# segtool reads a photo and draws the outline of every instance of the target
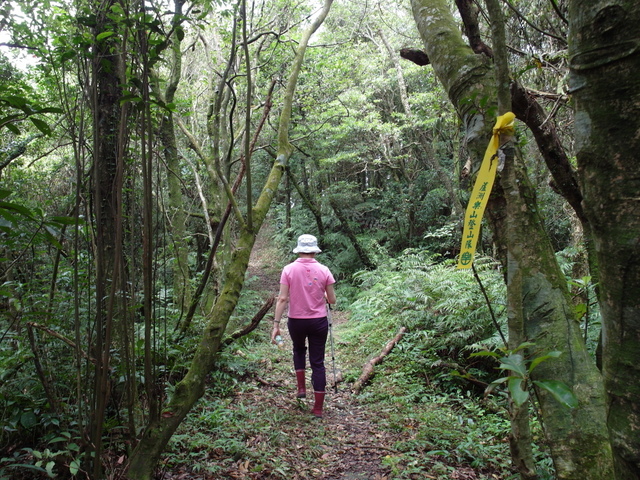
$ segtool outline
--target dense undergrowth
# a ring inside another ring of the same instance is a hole
[[[343,379],[339,394],[328,396],[326,421],[316,423],[292,397],[293,379],[289,350],[279,350],[269,343],[269,316],[255,331],[229,345],[219,356],[218,369],[210,374],[206,393],[171,440],[161,463],[157,478],[214,478],[333,479],[331,472],[340,467],[344,450],[365,444],[379,453],[372,460],[386,476],[369,478],[405,479],[424,478],[478,478],[517,479],[511,466],[508,441],[509,425],[504,391],[485,398],[485,387],[500,375],[492,358],[470,356],[474,352],[503,346],[500,330],[506,333],[505,286],[498,263],[487,258],[477,260],[477,278],[470,272],[456,270],[453,264],[412,250],[395,259],[388,259],[376,270],[357,274],[354,283],[341,282],[338,289],[339,303],[334,331],[336,365]],[[34,380],[31,388],[11,393],[7,381],[2,386],[2,433],[5,444],[0,465],[0,478],[67,478],[71,471],[83,478],[79,460],[80,428],[70,419],[49,414]],[[352,395],[348,387],[358,378],[366,361],[379,353],[401,326],[407,328],[406,334],[377,370],[375,376],[359,395]],[[168,346],[164,374],[169,383],[163,394],[171,396],[171,381],[188,367],[189,354],[195,346],[195,336]],[[230,330],[246,322],[264,300],[265,293],[258,278],[249,278],[236,316],[232,319]],[[114,416],[107,438],[110,478],[117,478],[125,463],[128,447]],[[533,414],[534,448],[540,480],[555,478],[537,417]],[[340,430],[350,421],[352,409],[357,409],[364,425],[351,426],[349,436]],[[467,468],[468,476],[450,476]],[[492,308],[480,289],[479,278]],[[15,382],[23,378],[14,372]]]
[[[501,341],[475,278],[467,272],[457,271],[451,264],[441,263],[417,253],[407,253],[403,258],[390,261],[377,271],[359,274],[357,293],[351,286],[337,290],[341,298],[351,297],[351,302],[340,306],[350,319],[335,327],[336,363],[345,381],[338,387],[344,392],[359,375],[364,363],[378,352],[402,325],[408,329],[406,335],[376,371],[375,377],[353,401],[365,408],[369,419],[388,441],[386,454],[379,457],[390,479],[447,478],[461,468],[468,468],[481,478],[516,479],[516,475],[511,467],[508,441],[509,425],[505,397],[500,395],[484,398],[484,387],[497,376],[494,366],[468,356],[481,348],[495,348]],[[221,478],[231,478],[239,465],[245,465],[247,478],[328,478],[326,459],[331,448],[338,448],[329,428],[296,413],[291,396],[293,381],[288,352],[277,351],[268,341],[268,324],[225,354],[225,369],[218,373],[215,385],[173,441],[164,467],[171,469],[187,463]],[[478,273],[493,304],[494,315],[501,328],[505,328],[504,284],[496,262],[485,259],[478,262]],[[533,426],[539,445],[535,446],[540,479],[553,479],[553,469],[544,448],[540,427],[534,417]],[[239,359],[253,367],[238,367]],[[331,396],[327,408],[332,411]]]

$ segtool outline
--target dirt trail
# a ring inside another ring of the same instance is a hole
[[[225,406],[232,411],[241,412],[237,417],[246,423],[233,425],[238,429],[236,438],[241,438],[243,443],[242,452],[230,460],[228,451],[209,450],[209,461],[224,469],[213,476],[194,473],[190,465],[185,466],[185,476],[162,477],[173,480],[236,480],[389,480],[400,479],[471,480],[505,478],[490,468],[479,472],[467,465],[442,464],[434,456],[434,471],[420,452],[414,452],[421,465],[403,464],[407,459],[405,444],[417,431],[413,425],[406,429],[401,425],[385,428],[392,416],[384,409],[378,412],[376,406],[367,403],[351,393],[349,383],[338,383],[338,392],[332,389],[332,366],[330,345],[327,345],[326,361],[328,382],[324,416],[320,421],[310,414],[313,402],[312,394],[300,402],[295,398],[296,384],[291,355],[291,343],[286,327],[281,329],[286,346],[282,349],[270,344],[261,345],[259,354],[263,356],[258,371],[245,379],[244,385]],[[293,256],[276,251],[271,241],[272,233],[267,226],[258,237],[247,272],[249,289],[260,294],[262,299],[277,295],[280,273],[287,257],[291,260]],[[348,358],[354,357],[344,350],[353,346],[339,340],[348,319],[348,312],[335,310],[333,318],[336,370],[344,372],[360,372],[366,360],[358,365],[346,363]],[[258,325],[265,339],[270,337],[272,316],[268,316]],[[310,370],[307,368],[307,389],[310,384]]]
[[[383,480],[405,479],[468,480],[503,478],[490,472],[477,472],[465,465],[446,465],[446,474],[429,471],[427,465],[407,471],[396,472],[406,453],[397,450],[416,432],[397,427],[387,429],[383,426],[391,417],[383,410],[376,414],[376,406],[362,402],[352,394],[347,383],[339,383],[337,393],[328,381],[324,418],[316,419],[310,413],[313,401],[312,395],[301,401],[295,399],[296,385],[290,350],[291,343],[286,327],[282,331],[286,348],[280,349],[265,342],[252,353],[262,356],[257,369],[248,376],[232,397],[224,397],[225,417],[229,417],[229,424],[220,421],[232,436],[222,438],[239,448],[215,448],[216,435],[212,434],[208,445],[195,454],[195,463],[181,463],[158,477],[164,480]],[[259,237],[251,257],[247,274],[249,291],[257,292],[262,299],[277,295],[280,272],[287,256],[276,252],[271,241],[272,234],[267,227]],[[364,365],[347,365],[347,344],[340,341],[341,332],[348,321],[348,313],[336,310],[333,317],[336,370],[346,372],[358,372]],[[265,339],[269,338],[272,326],[269,315],[258,327]],[[329,381],[332,377],[333,367],[328,344],[326,362]],[[202,471],[205,465],[214,466],[207,474]],[[208,412],[214,417],[219,410],[201,413],[205,417]],[[216,426],[215,422],[205,426],[203,431]],[[244,355],[240,346],[234,354]],[[307,386],[311,372],[307,368]],[[190,458],[188,448],[184,453]],[[422,462],[423,456],[417,453]]]
[[[379,429],[371,419],[366,407],[358,403],[346,384],[338,382],[337,391],[328,384],[325,412],[322,420],[313,419],[309,412],[313,400],[308,397],[302,405],[294,400],[295,380],[288,349],[291,343],[285,326],[282,331],[287,351],[279,353],[275,361],[288,366],[284,368],[267,368],[267,385],[262,389],[263,401],[273,402],[290,415],[291,423],[282,427],[289,428],[287,434],[299,440],[294,448],[280,453],[290,457],[293,464],[297,466],[297,475],[291,479],[356,480],[387,480],[389,469],[382,465],[382,459],[392,451],[388,445],[391,439]],[[250,262],[249,273],[263,290],[277,294],[281,265],[277,261],[277,252],[272,252],[266,232],[258,237]],[[349,319],[345,312],[335,311],[333,315],[334,343],[336,350],[336,370],[341,371],[339,348],[339,327]],[[295,450],[308,454],[310,449],[316,460],[311,462],[295,460]],[[326,362],[328,380],[333,378],[330,346],[328,342]],[[314,437],[314,429],[321,429],[321,435]],[[263,325],[266,330],[271,325]]]

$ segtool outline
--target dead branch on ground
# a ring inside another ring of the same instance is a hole
[[[406,331],[406,327],[401,327],[395,337],[387,343],[385,347],[378,356],[373,358],[366,363],[364,367],[361,375],[352,387],[352,391],[357,394],[361,391],[364,386],[371,378],[374,374],[374,366],[382,362],[385,357],[389,354],[394,347],[400,340]]]

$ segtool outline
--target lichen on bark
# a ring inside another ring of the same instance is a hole
[[[584,395],[579,408],[569,412],[542,391],[539,396],[546,431],[553,447],[553,457],[559,479],[588,479],[599,480],[612,477],[611,455],[604,422],[604,398],[598,371],[588,355],[572,313],[565,280],[557,265],[551,244],[537,213],[534,190],[530,186],[522,165],[511,161],[505,168],[488,205],[488,217],[508,276],[509,320],[520,324],[510,324],[510,332],[523,331],[528,338],[536,342],[536,349],[529,352],[535,357],[555,349],[564,352],[560,358],[541,363],[536,370],[536,378],[557,379]],[[497,112],[497,97],[495,77],[484,55],[475,55],[463,41],[450,13],[448,2],[435,0],[412,0],[414,15],[429,58],[438,77],[447,90],[450,98],[467,127],[473,130],[467,136],[466,148],[477,163],[482,159]],[[584,443],[574,439],[584,437]]]

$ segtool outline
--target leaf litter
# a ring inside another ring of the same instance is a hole
[[[209,446],[200,446],[201,452],[180,452],[175,449],[155,478],[165,480],[221,480],[228,479],[251,480],[281,479],[292,480],[380,480],[407,479],[502,480],[505,469],[479,470],[427,453],[426,449],[414,455],[420,458],[419,466],[410,471],[401,466],[402,453],[396,446],[407,440],[417,426],[412,425],[413,419],[407,418],[407,429],[386,428],[384,414],[351,393],[348,384],[339,383],[337,392],[333,389],[331,359],[328,351],[326,363],[328,379],[324,418],[316,419],[310,414],[313,398],[309,391],[306,399],[295,399],[295,377],[288,349],[290,345],[287,330],[282,328],[287,348],[280,350],[270,344],[258,370],[252,374],[225,405],[230,420],[221,427],[212,429]],[[277,293],[278,275],[274,268],[274,254],[270,252],[268,262],[261,262],[259,256],[264,250],[264,239],[258,246],[258,257],[252,254],[248,275],[254,278],[253,288],[259,291]],[[346,312],[335,311],[333,322],[336,327],[348,320]],[[268,339],[271,326],[270,322],[263,321],[259,328]],[[224,432],[227,443],[220,446],[219,432]],[[336,342],[336,360],[340,361],[340,342]],[[236,451],[228,445],[235,436]],[[181,461],[184,456],[191,457],[194,461]],[[336,365],[341,372],[348,366]],[[184,425],[186,430],[193,429],[194,425]],[[439,467],[432,470],[430,464]]]

